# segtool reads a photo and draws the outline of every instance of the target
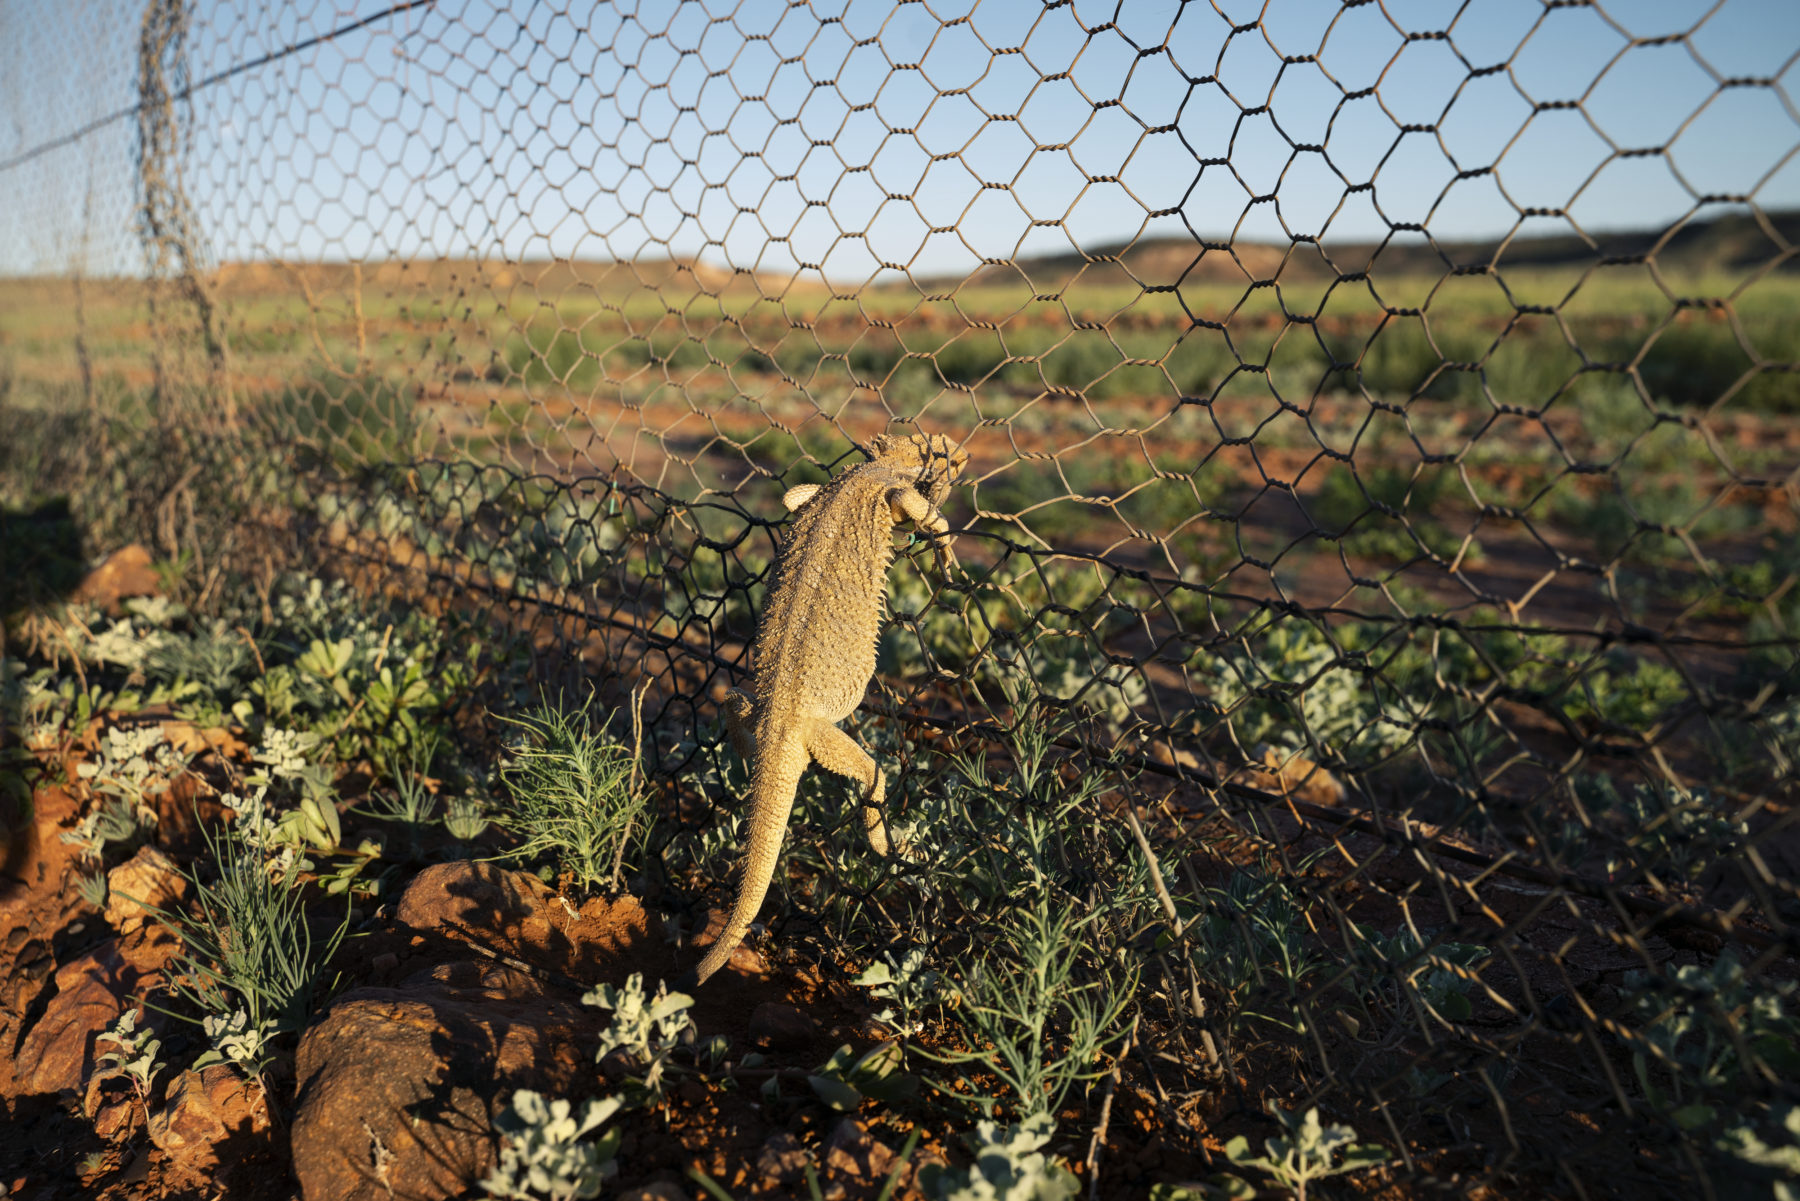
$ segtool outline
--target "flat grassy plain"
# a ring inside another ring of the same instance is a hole
[[[224,266],[207,283],[231,403],[346,471],[419,455],[562,477],[622,470],[685,501],[722,496],[767,513],[760,478],[812,478],[889,421],[965,437],[976,467],[968,507],[1041,546],[1135,550],[1174,571],[1211,562],[1194,544],[1219,534],[1259,562],[1333,546],[1352,525],[1403,552],[1411,525],[1434,526],[1425,548],[1444,557],[1456,534],[1473,534],[1489,551],[1510,532],[1597,565],[1625,555],[1742,560],[1749,531],[1791,532],[1784,485],[1800,462],[1800,275],[1712,266],[1676,274],[1651,265],[1511,268],[1480,276],[1424,272],[1343,280],[1297,269],[1272,282],[1254,281],[1230,260],[1168,287],[1135,283],[1117,263],[1097,263],[1031,287],[1021,271],[954,285],[892,283],[841,294],[816,283],[726,273],[694,264],[483,264],[468,262]],[[0,313],[0,357],[16,402],[55,406],[84,395],[145,396],[160,367],[153,318],[142,283],[118,280],[12,280]],[[161,370],[184,361],[165,346]],[[182,305],[165,295],[164,321]]]

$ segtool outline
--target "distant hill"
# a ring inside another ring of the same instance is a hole
[[[1705,221],[1691,221],[1672,231],[1665,228],[1597,232],[1589,243],[1576,234],[1520,236],[1510,239],[1428,241],[1416,234],[1396,234],[1389,242],[1333,242],[1323,246],[1255,241],[1205,245],[1179,237],[1095,246],[1087,256],[1071,252],[1022,258],[1014,264],[983,267],[969,278],[922,280],[930,289],[955,285],[1018,285],[1022,275],[1040,292],[1057,292],[1084,266],[1086,284],[1129,283],[1126,271],[1144,281],[1272,279],[1307,280],[1365,271],[1379,275],[1440,275],[1452,267],[1551,268],[1589,264],[1603,258],[1633,258],[1652,253],[1665,270],[1684,275],[1719,270],[1741,271],[1766,264],[1779,255],[1779,247],[1751,215],[1732,214]],[[1789,245],[1800,244],[1800,208],[1766,213],[1768,223]],[[1781,264],[1784,270],[1800,270],[1800,257]]]
[[[1181,236],[1096,245],[1085,256],[1074,251],[1024,257],[1014,263],[982,267],[969,276],[940,276],[918,280],[929,292],[976,285],[1026,288],[1042,293],[1060,292],[1079,271],[1086,287],[1130,285],[1131,277],[1158,284],[1191,281],[1320,280],[1362,271],[1379,276],[1437,276],[1454,267],[1557,268],[1654,254],[1662,270],[1683,277],[1719,270],[1740,274],[1776,259],[1780,249],[1758,221],[1745,214],[1731,214],[1678,227],[1596,232],[1591,244],[1575,234],[1429,242],[1415,234],[1397,234],[1386,242],[1335,242],[1324,246],[1248,240],[1202,243]],[[815,272],[796,277],[773,271],[748,272],[692,258],[663,257],[624,262],[599,259],[505,259],[433,258],[372,260],[359,266],[341,262],[229,262],[218,265],[213,282],[223,297],[260,295],[297,289],[337,295],[361,285],[387,293],[417,292],[441,297],[461,289],[492,295],[519,288],[544,297],[586,290],[616,302],[636,293],[658,293],[666,299],[686,295],[824,295],[828,290]],[[1800,208],[1765,213],[1776,237],[1800,246]],[[879,290],[914,287],[895,272],[875,285]],[[59,287],[60,275],[8,281]],[[1800,271],[1799,256],[1779,265],[1784,272]]]

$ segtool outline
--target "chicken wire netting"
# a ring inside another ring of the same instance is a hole
[[[1177,877],[1211,871],[1253,995],[1285,1021],[1278,1072],[1290,1095],[1362,1115],[1418,1183],[1484,1180],[1596,1196],[1768,1190],[1796,1161],[1795,802],[1800,302],[1800,18],[1778,3],[815,3],[282,5],[153,1],[0,9],[0,373],[15,475],[85,481],[96,529],[146,538],[206,579],[273,546],[392,591],[484,607],[573,675],[649,685],[649,748],[661,773],[680,774],[712,743],[722,687],[742,682],[787,488],[842,470],[877,432],[950,434],[971,458],[948,510],[965,572],[943,582],[918,552],[895,569],[877,682],[854,725],[900,767],[922,738],[995,735],[1033,698],[1064,718],[1063,745],[1119,773]],[[1199,989],[1172,973],[1163,1048],[1217,1046]],[[1240,1049],[1232,1080],[1273,1069]],[[1164,1095],[1171,1127],[1201,1119]]]

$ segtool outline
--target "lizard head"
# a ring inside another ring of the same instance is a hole
[[[917,435],[898,437],[884,434],[875,436],[869,443],[868,452],[876,462],[917,480],[916,488],[935,505],[943,503],[951,487],[967,466],[968,454],[951,439],[943,435]]]

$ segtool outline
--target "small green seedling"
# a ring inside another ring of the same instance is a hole
[[[477,837],[490,825],[485,806],[479,797],[468,795],[451,797],[446,803],[443,821],[446,830],[454,838],[461,842],[470,842]]]
[[[613,1019],[601,1036],[596,1061],[618,1051],[635,1064],[643,1074],[637,1079],[649,1104],[661,1100],[673,1051],[693,1024],[686,1011],[693,1005],[693,998],[684,993],[670,993],[661,981],[654,999],[644,991],[642,973],[633,973],[621,988],[603,984],[583,995],[582,1003],[613,1011]]]
[[[83,901],[94,909],[103,910],[109,894],[109,881],[105,873],[97,872],[91,875],[78,876],[76,884],[77,892]]]
[[[136,1028],[139,1010],[130,1008],[123,1013],[109,1030],[97,1037],[97,1042],[112,1042],[117,1048],[99,1053],[97,1060],[107,1075],[124,1075],[129,1079],[140,1102],[146,1105],[154,1079],[167,1065],[156,1060],[161,1041],[153,1037],[154,1031],[147,1026],[140,1030]]]
[[[843,1112],[853,1112],[867,1096],[893,1103],[916,1092],[916,1080],[901,1071],[902,1056],[898,1043],[888,1042],[877,1047],[858,1058],[850,1045],[840,1046],[816,1072],[808,1076],[808,1084],[818,1098],[831,1108]]]
[[[1356,1131],[1344,1125],[1322,1126],[1316,1106],[1301,1115],[1271,1103],[1268,1110],[1287,1131],[1283,1137],[1265,1140],[1266,1155],[1257,1156],[1251,1153],[1247,1138],[1239,1135],[1226,1145],[1226,1155],[1236,1166],[1260,1169],[1274,1177],[1279,1184],[1294,1191],[1299,1201],[1305,1201],[1309,1182],[1373,1166],[1386,1161],[1389,1152],[1376,1144],[1355,1144]]]
[[[203,1027],[212,1047],[195,1062],[194,1069],[199,1070],[217,1063],[231,1063],[237,1065],[252,1079],[260,1079],[271,1057],[270,1043],[277,1032],[277,1023],[270,1018],[253,1027],[245,1010],[239,1008],[229,1016],[213,1015],[203,1019]]]

